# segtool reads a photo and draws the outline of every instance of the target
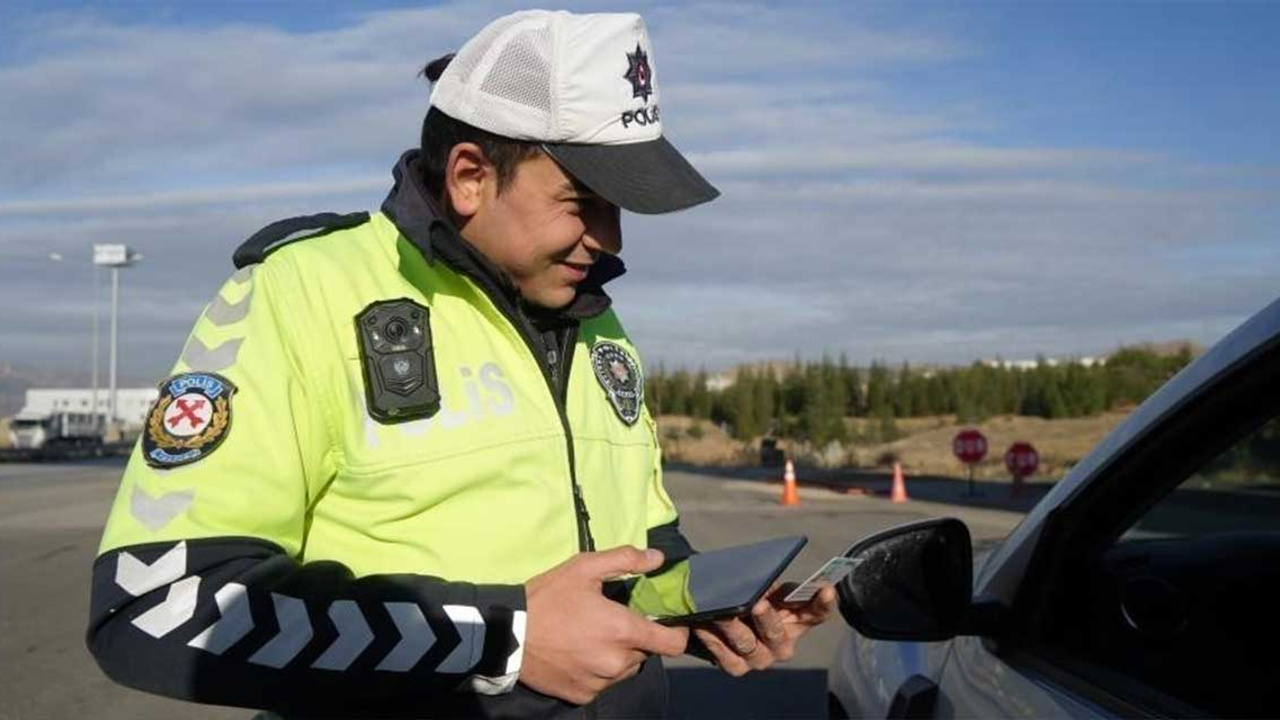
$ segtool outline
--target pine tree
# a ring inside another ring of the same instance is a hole
[[[879,417],[887,413],[892,414],[891,380],[888,369],[878,362],[873,362],[869,371],[867,389],[867,411],[870,416]]]
[[[707,387],[707,374],[705,370],[700,370],[693,380],[690,394],[689,407],[690,415],[699,419],[711,419],[712,411],[712,399],[711,394]]]
[[[845,388],[847,401],[845,415],[854,416],[864,414],[861,379],[861,374],[857,368],[849,364],[846,354],[842,352],[839,365],[839,372]]]
[[[805,368],[801,365],[798,356],[794,365],[782,380],[782,393],[783,399],[781,415],[799,415],[803,412],[806,402],[804,378],[805,378]]]
[[[689,373],[682,369],[673,374],[665,389],[666,399],[665,397],[666,413],[674,415],[689,415],[692,383]]]
[[[663,402],[665,378],[665,369],[662,363],[659,363],[656,374],[645,378],[644,399],[651,416],[656,417],[664,413]]]
[[[894,397],[895,416],[900,417],[911,417],[916,415],[915,399],[912,393],[911,371],[908,362],[904,361],[900,367],[895,388]]]
[[[760,434],[772,432],[776,422],[776,408],[777,382],[772,368],[765,368],[755,379],[753,391],[754,399],[754,410],[757,420],[757,428]]]
[[[747,440],[759,434],[759,418],[755,405],[755,380],[754,375],[750,369],[744,368],[738,374],[734,384],[729,388],[730,398],[730,411],[734,437],[741,440]]]

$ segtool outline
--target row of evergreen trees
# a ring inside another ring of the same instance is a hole
[[[895,371],[879,362],[866,369],[852,366],[844,359],[805,363],[797,360],[788,371],[746,368],[739,371],[733,384],[718,393],[707,388],[707,372],[667,371],[661,366],[646,379],[646,402],[652,413],[690,416],[728,425],[736,438],[747,439],[767,434],[807,439],[821,445],[833,440],[863,439],[885,441],[896,439],[895,418],[955,414],[961,423],[979,422],[996,414],[1017,414],[1055,419],[1091,415],[1120,406],[1139,403],[1191,360],[1190,349],[1163,355],[1141,348],[1125,348],[1110,356],[1105,363],[1086,366],[1076,362],[1052,365],[1042,361],[1033,369],[994,367],[979,362],[966,367],[920,370],[905,363]],[[871,418],[870,431],[875,437],[851,438],[845,418],[851,416]]]

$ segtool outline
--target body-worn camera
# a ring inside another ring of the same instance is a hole
[[[408,299],[374,302],[355,317],[359,340],[368,409],[372,417],[382,423],[398,423],[430,416],[439,409],[440,401],[429,319],[429,309]]]

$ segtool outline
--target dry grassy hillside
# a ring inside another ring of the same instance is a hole
[[[987,459],[977,468],[977,478],[1002,478],[1008,475],[1003,463],[1003,452],[1015,441],[1030,441],[1039,452],[1041,460],[1038,478],[1056,478],[1080,459],[1127,415],[1127,411],[1118,411],[1085,418],[1054,420],[1021,416],[997,416],[975,425],[987,436],[990,448]],[[856,443],[838,448],[827,448],[821,454],[803,444],[784,440],[779,443],[788,454],[802,464],[823,465],[841,465],[867,468],[886,465],[897,459],[911,474],[965,476],[965,469],[953,455],[951,449],[952,439],[960,427],[953,416],[898,419],[897,426],[902,438],[890,443],[864,444]],[[753,465],[759,461],[759,439],[746,443],[734,440],[711,423],[678,416],[660,416],[658,422],[666,460],[710,466]],[[851,417],[848,421],[853,438],[868,436],[865,419]]]

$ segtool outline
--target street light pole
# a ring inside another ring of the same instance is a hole
[[[92,387],[91,406],[94,426],[97,432],[101,432],[99,400],[99,349],[100,283],[98,266],[93,265],[93,321],[92,344]]]
[[[112,286],[111,329],[109,363],[109,422],[114,424],[118,419],[117,376],[117,353],[119,286],[119,269],[130,265],[142,257],[122,244],[94,244],[94,265],[110,267],[112,271]]]
[[[112,279],[112,292],[109,371],[109,414],[110,422],[114,423],[117,419],[117,346],[118,324],[119,276],[119,265],[111,267]]]

